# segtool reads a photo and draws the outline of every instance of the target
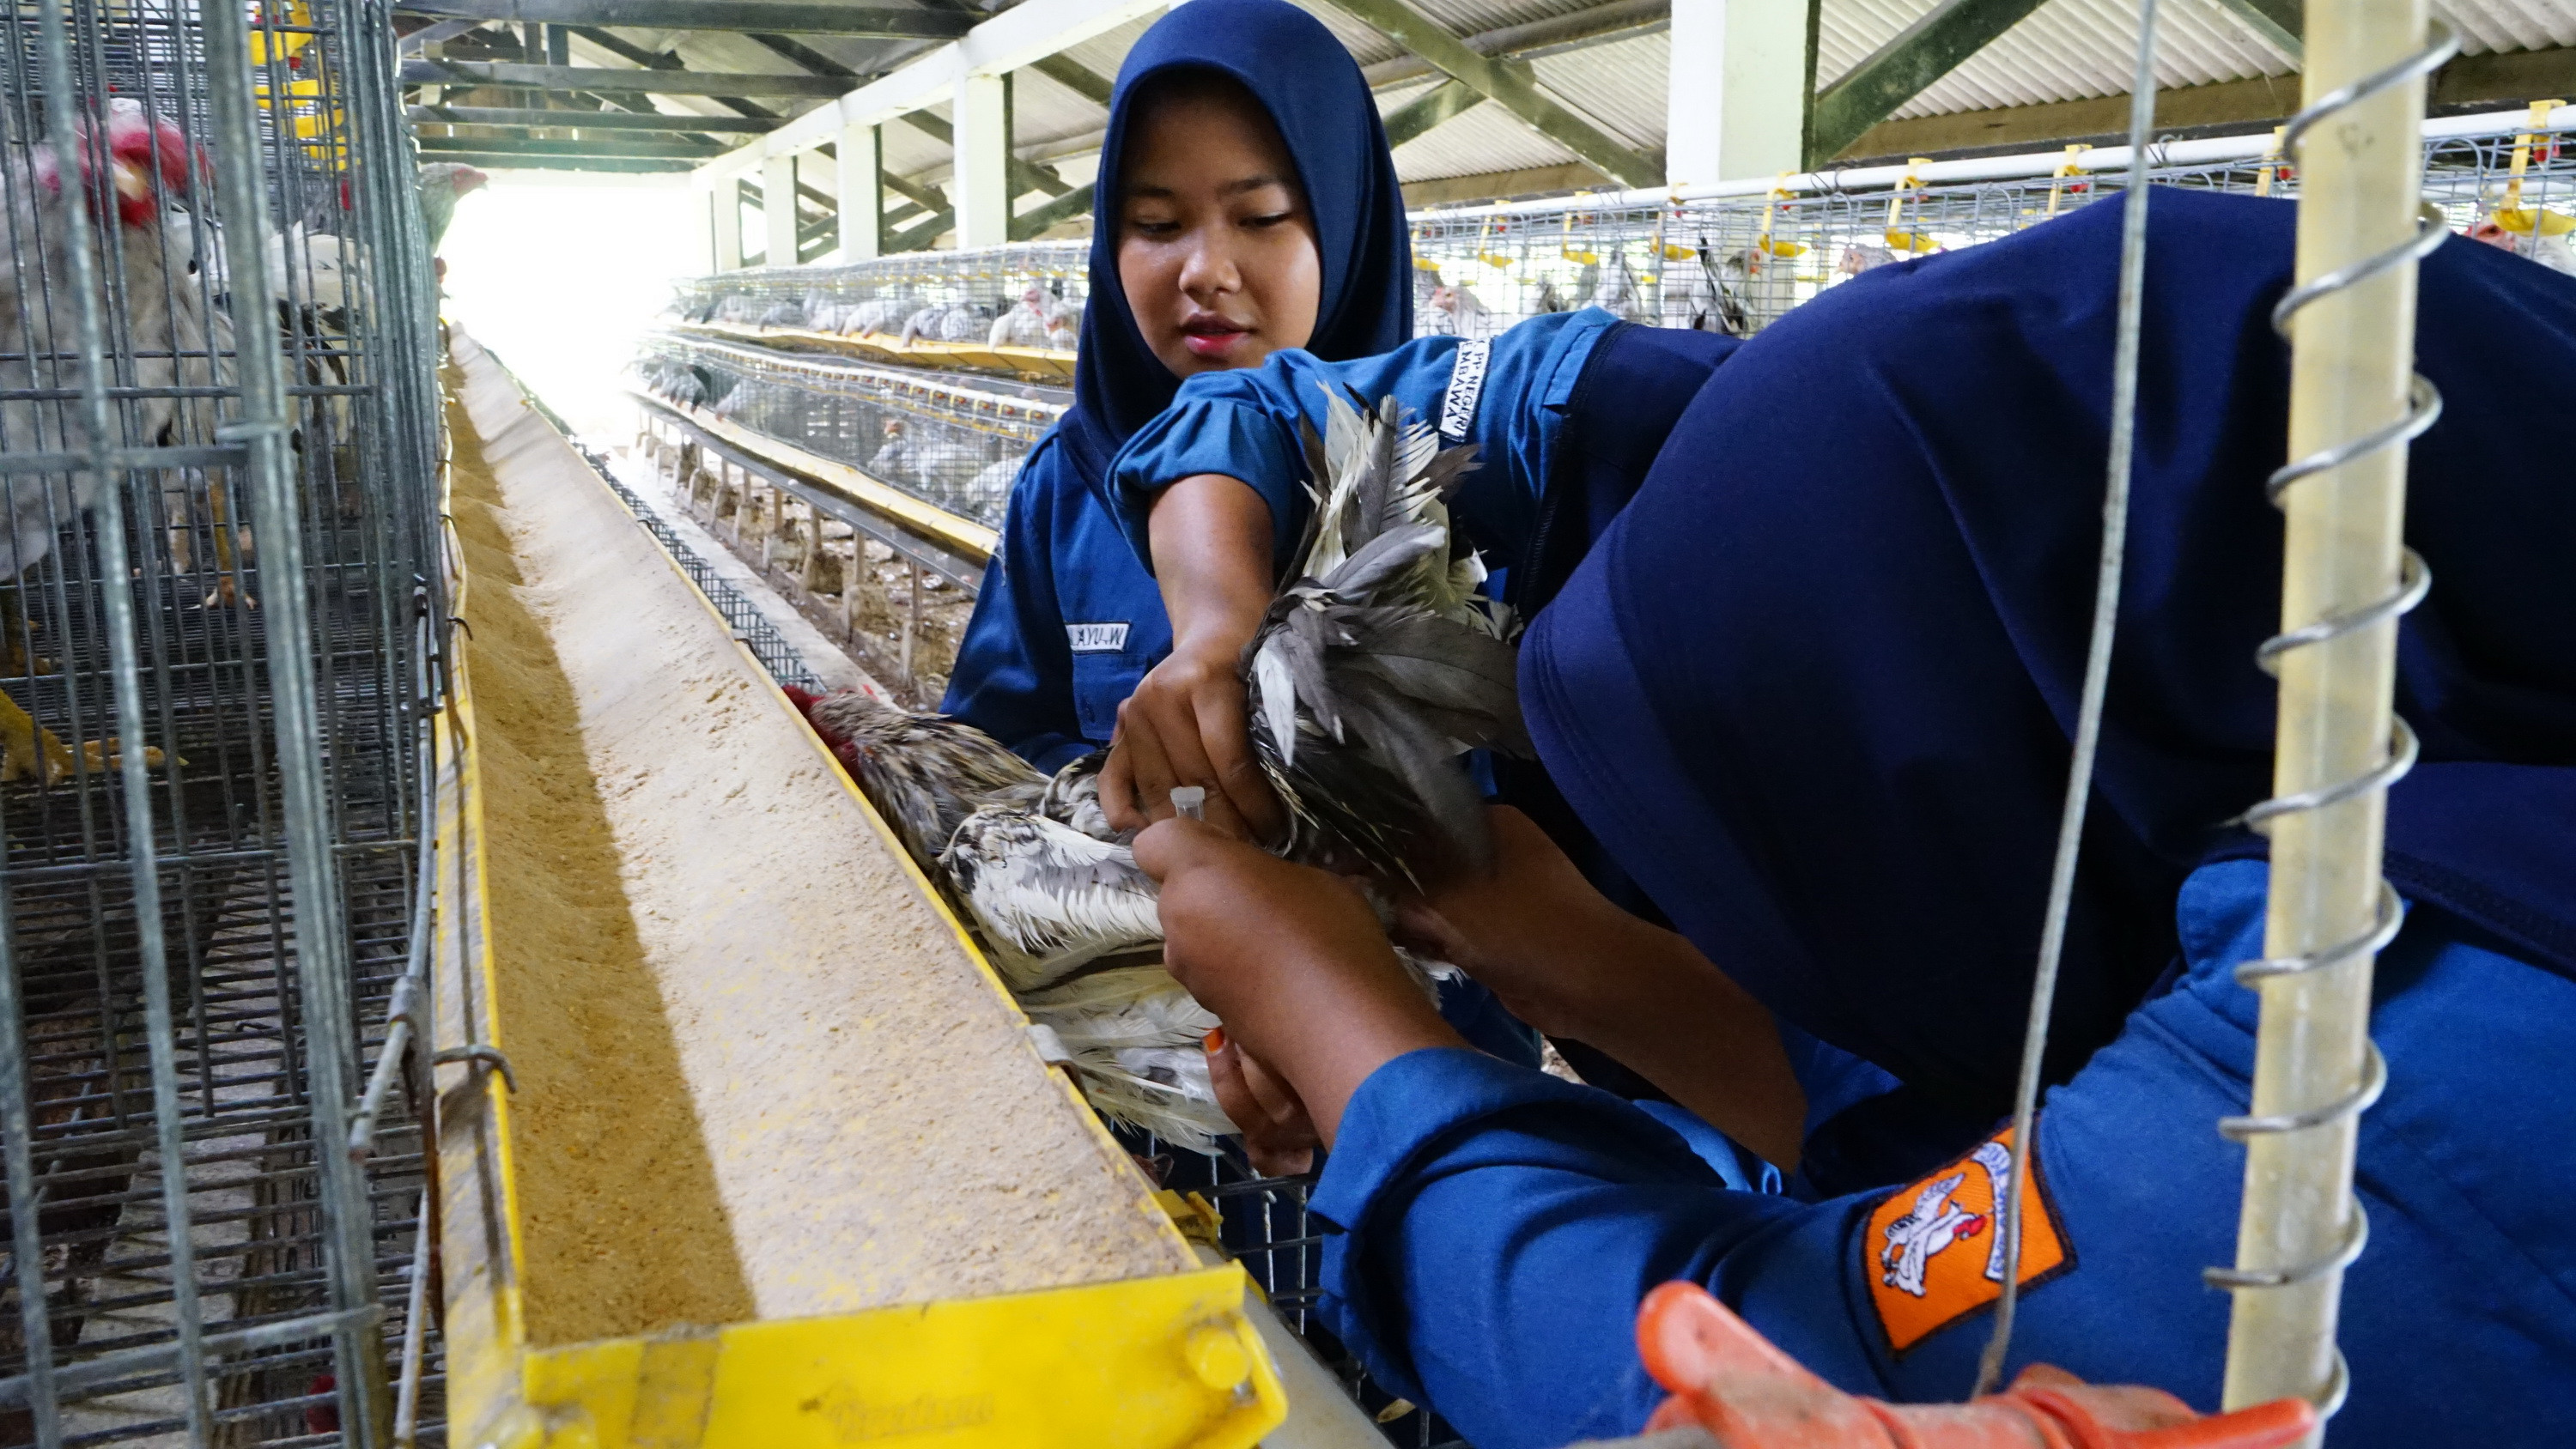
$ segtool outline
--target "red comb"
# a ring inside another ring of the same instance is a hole
[[[107,146],[113,160],[141,168],[147,173],[157,170],[166,192],[182,192],[189,183],[192,149],[187,133],[173,123],[137,111],[111,114],[106,127]],[[160,206],[148,184],[132,192],[122,187],[116,189],[118,214],[126,224],[139,225],[154,220]]]

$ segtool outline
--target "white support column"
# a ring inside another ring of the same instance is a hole
[[[1673,0],[1669,36],[1667,180],[1676,186],[1758,178],[1800,169],[1805,98],[1807,5],[1789,0]]]
[[[762,195],[767,237],[766,265],[774,267],[794,266],[798,258],[798,210],[796,192],[796,155],[769,156],[764,162]]]
[[[1000,75],[970,73],[957,80],[954,107],[954,163],[950,191],[957,217],[957,244],[962,247],[998,246],[1009,241],[1008,130],[1004,82]]]
[[[853,125],[842,129],[837,142],[839,233],[842,260],[850,263],[879,256],[883,214],[882,181],[882,131],[879,125]]]
[[[737,179],[730,175],[717,177],[709,194],[710,219],[713,241],[713,269],[720,272],[740,269],[743,265],[742,218]]]

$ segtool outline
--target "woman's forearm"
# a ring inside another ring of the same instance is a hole
[[[1805,1100],[1768,1010],[1709,962],[1684,938],[1639,920],[1607,937],[1577,969],[1585,985],[1579,1005],[1572,1005],[1563,1031],[1642,1075],[1681,1105],[1785,1172],[1796,1167],[1803,1138]]]
[[[1203,474],[1184,479],[1162,490],[1149,516],[1150,546],[1157,579],[1172,624],[1175,652],[1232,655],[1249,641],[1272,597],[1273,522],[1267,503],[1249,485],[1225,475]]]

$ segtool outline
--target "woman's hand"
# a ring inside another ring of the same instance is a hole
[[[1211,1081],[1219,1107],[1241,1132],[1247,1156],[1256,1170],[1267,1177],[1296,1176],[1312,1170],[1315,1150],[1322,1144],[1311,1117],[1293,1089],[1266,1065],[1233,1044],[1222,1027],[1208,1033],[1205,1046]]]
[[[1161,883],[1159,902],[1167,968],[1224,1026],[1228,1040],[1264,1064],[1306,1110],[1320,1139],[1329,1146],[1349,1098],[1372,1071],[1395,1057],[1423,1047],[1464,1046],[1403,971],[1370,909],[1351,884],[1320,870],[1288,864],[1199,821],[1171,818],[1147,830],[1135,843],[1138,865]]]
[[[1241,839],[1271,839],[1284,824],[1284,813],[1254,757],[1249,736],[1246,689],[1237,665],[1242,640],[1201,640],[1188,650],[1178,649],[1147,674],[1119,709],[1111,753],[1101,776],[1101,802],[1113,829],[1131,830],[1171,815],[1170,792],[1176,786],[1206,787],[1205,820]]]
[[[1101,776],[1101,802],[1112,827],[1129,831],[1171,816],[1170,791],[1178,785],[1206,788],[1205,819],[1241,839],[1274,840],[1285,823],[1285,815],[1253,757],[1240,659],[1272,600],[1272,522],[1268,506],[1250,486],[1234,478],[1209,473],[1180,480],[1161,491],[1148,518],[1150,550],[1173,631],[1174,651],[1149,672],[1120,710],[1111,755]]]

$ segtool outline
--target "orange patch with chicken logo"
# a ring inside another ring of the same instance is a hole
[[[1890,1196],[1871,1213],[1863,1240],[1864,1269],[1876,1309],[1893,1351],[1900,1355],[1934,1333],[1987,1308],[2000,1297],[2005,1274],[2003,1234],[1995,1206],[2006,1199],[2012,1176],[2010,1129],[1960,1159]],[[2034,1151],[2018,1195],[2021,1229],[2019,1280],[2025,1290],[2073,1267],[2073,1252],[2047,1193]]]

